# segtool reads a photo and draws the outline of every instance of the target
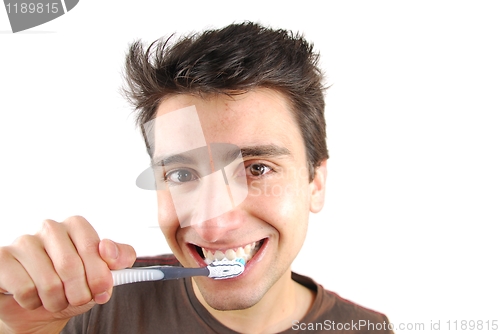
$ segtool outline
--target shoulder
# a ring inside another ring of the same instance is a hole
[[[380,328],[380,333],[390,333],[388,318],[382,313],[368,308],[341,297],[336,293],[325,289],[311,278],[293,273],[292,278],[297,282],[316,292],[316,298],[311,309],[304,319],[296,322],[295,326],[318,326],[338,329],[348,327],[355,332],[357,329],[361,333],[373,327],[378,331]]]

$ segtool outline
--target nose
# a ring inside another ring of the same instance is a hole
[[[181,227],[191,226],[197,231],[199,235],[207,241],[213,242],[229,231],[238,227],[242,223],[241,211],[236,211],[236,205],[240,203],[242,199],[232,195],[234,194],[238,195],[236,191],[231,191],[231,188],[238,189],[234,186],[229,184],[222,170],[218,170],[199,179],[190,185],[186,183],[186,187],[175,187],[171,188],[171,193],[175,208],[178,215]]]
[[[241,211],[235,210],[235,204],[233,196],[222,170],[220,170],[203,177],[198,188],[198,196],[197,204],[192,213],[191,221],[191,225],[200,236],[207,242],[215,242],[232,230],[237,228],[241,225],[242,219],[242,215]]]

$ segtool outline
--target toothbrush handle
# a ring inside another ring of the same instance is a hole
[[[156,268],[164,273],[164,280],[167,280],[183,278],[197,276],[209,276],[209,271],[207,267],[193,268],[189,268],[174,266],[160,266]]]
[[[131,283],[149,281],[157,281],[163,279],[165,275],[161,270],[149,268],[145,269],[133,268],[128,269],[116,270],[111,270],[114,283],[114,286]]]
[[[209,276],[209,271],[206,267],[196,268],[188,268],[172,266],[154,266],[152,267],[129,268],[120,270],[111,270],[114,282],[114,286],[131,283],[150,281],[177,279],[186,277],[199,276]]]

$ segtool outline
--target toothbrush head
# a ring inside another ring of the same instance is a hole
[[[207,266],[209,273],[208,277],[215,279],[224,279],[236,277],[243,273],[245,265],[245,261],[239,258],[235,260],[225,260],[227,259],[215,261]]]
[[[247,263],[246,262],[243,258],[236,258],[234,261],[240,262],[243,266]]]

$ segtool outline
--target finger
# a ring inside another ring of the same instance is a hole
[[[63,284],[56,272],[50,259],[44,249],[41,241],[38,237],[31,235],[26,235],[17,239],[11,247],[13,255],[24,268],[34,283],[39,296],[45,309],[51,312],[57,312],[67,307],[68,303],[65,296],[64,291]]]
[[[42,240],[46,251],[52,262],[55,270],[63,283],[66,298],[69,304],[73,306],[78,306],[86,304],[92,300],[92,295],[87,283],[86,275],[84,265],[73,243],[68,234],[64,225],[51,220],[46,220],[43,224],[42,228],[38,234]]]
[[[112,241],[108,239],[102,239],[99,245],[99,252],[102,258],[107,264],[109,268],[113,270],[126,268],[132,266],[136,259],[136,253],[133,247],[129,245],[117,243]]]
[[[9,247],[4,247],[0,249],[0,263],[2,263],[0,270],[0,298],[14,298],[17,303],[22,307],[29,310],[33,310],[43,305],[39,297],[34,283],[22,265],[13,257]],[[12,294],[12,296],[3,295],[4,292],[8,292]]]
[[[106,263],[101,257],[99,253],[99,244],[100,240],[98,234],[90,224],[82,217],[71,217],[64,222],[69,235],[83,263],[85,269],[87,284],[95,301],[100,304],[107,302],[110,298],[113,285],[113,281],[111,273]]]

